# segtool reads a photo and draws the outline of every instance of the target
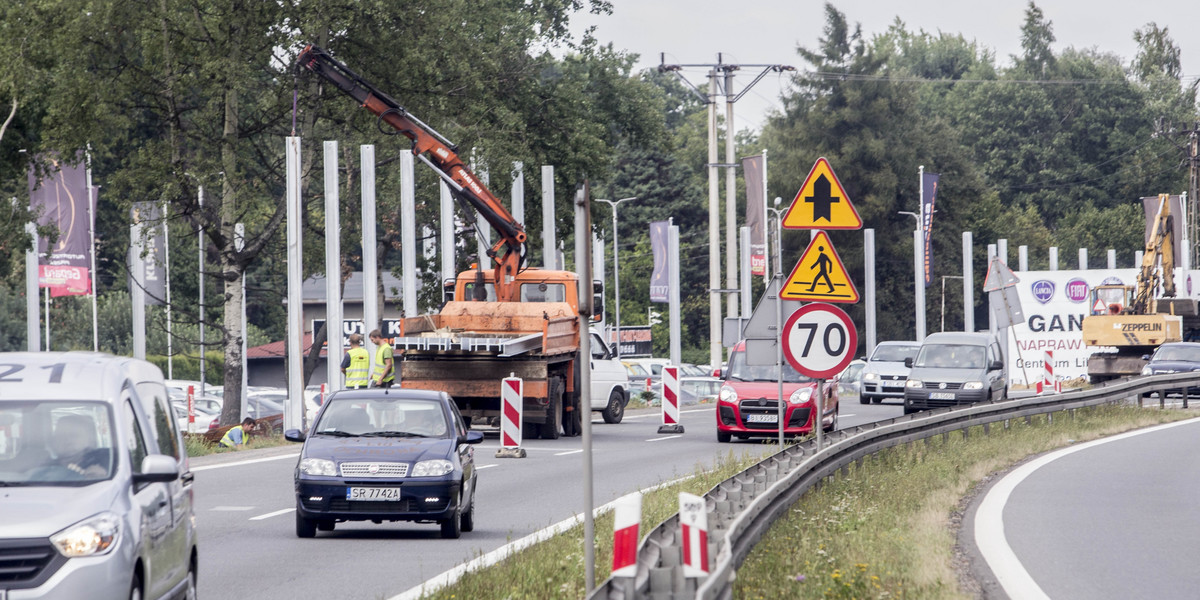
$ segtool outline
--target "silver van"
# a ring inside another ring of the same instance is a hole
[[[90,352],[0,353],[0,600],[55,598],[121,599],[196,598],[197,543],[194,525],[192,478],[184,445],[159,368],[145,361]]]
[[[987,333],[957,333],[943,332],[931,334],[925,339],[915,357],[906,359],[904,365],[911,367],[904,391],[904,413],[908,414],[916,411],[986,401],[1005,400],[1007,376],[1000,347],[996,338]]]

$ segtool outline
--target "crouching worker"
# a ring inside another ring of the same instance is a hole
[[[220,440],[219,445],[223,447],[235,450],[241,450],[245,448],[249,442],[250,438],[249,432],[254,429],[256,422],[253,418],[246,417],[240,425],[230,428]]]

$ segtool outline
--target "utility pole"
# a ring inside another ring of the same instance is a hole
[[[1200,238],[1200,122],[1193,122],[1190,129],[1177,128],[1172,124],[1159,119],[1152,137],[1164,137],[1178,148],[1185,151],[1186,155],[1184,161],[1188,168],[1189,180],[1185,209],[1186,213],[1187,238],[1192,241],[1191,254],[1188,265],[1200,265],[1200,250],[1194,242]],[[1186,138],[1186,142],[1177,141],[1177,138]]]
[[[728,288],[735,288],[737,284],[736,170],[740,165],[735,161],[736,137],[733,125],[733,105],[769,72],[795,71],[795,67],[779,64],[738,65],[723,62],[723,55],[719,52],[717,64],[665,64],[665,53],[660,55],[659,72],[672,72],[707,105],[708,111],[709,236],[710,350],[710,362],[714,367],[722,362],[720,281],[719,184],[719,167],[727,168],[726,195],[726,266]],[[717,141],[718,125],[716,105],[718,96],[724,96],[726,107],[726,155],[724,163],[717,163]],[[734,72],[743,67],[761,68],[759,75],[737,95],[732,94]],[[709,79],[708,94],[702,92],[680,73],[685,68],[705,68]],[[729,317],[739,316],[737,295],[731,294],[728,303]],[[723,83],[718,77],[719,72],[724,74]]]

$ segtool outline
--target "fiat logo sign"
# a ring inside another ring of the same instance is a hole
[[[1032,291],[1034,298],[1042,304],[1046,304],[1053,296],[1055,289],[1055,284],[1048,280],[1040,280],[1032,283]]]
[[[1073,302],[1080,303],[1085,301],[1088,297],[1089,286],[1083,279],[1075,278],[1067,282],[1064,292],[1067,298]]]

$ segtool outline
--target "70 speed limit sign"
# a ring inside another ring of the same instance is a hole
[[[817,379],[828,379],[840,373],[852,360],[857,347],[857,337],[856,328],[846,313],[833,305],[822,303],[810,303],[795,311],[787,320],[783,330],[782,343],[784,354],[789,363],[801,374]]]

